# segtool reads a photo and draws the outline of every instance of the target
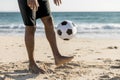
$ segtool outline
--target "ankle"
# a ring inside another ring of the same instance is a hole
[[[62,55],[58,54],[60,55],[56,55],[55,58],[58,59],[62,57]]]
[[[35,61],[30,61],[29,64],[30,66],[35,65],[36,65]]]

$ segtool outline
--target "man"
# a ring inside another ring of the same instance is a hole
[[[29,61],[29,70],[33,73],[45,73],[45,71],[39,68],[35,62],[33,54],[34,52],[34,39],[36,27],[36,19],[41,18],[41,20],[43,23],[45,27],[45,30],[46,36],[48,40],[52,50],[54,57],[56,66],[59,66],[72,60],[73,58],[74,57],[69,57],[61,56],[61,55],[57,47],[56,41],[56,37],[55,35],[53,21],[51,16],[49,4],[48,0],[18,0],[19,5],[21,13],[25,26],[26,26],[25,31],[25,40],[26,48],[28,53]],[[61,4],[61,0],[54,0],[54,2],[56,5],[60,5]]]

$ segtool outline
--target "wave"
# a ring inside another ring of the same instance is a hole
[[[24,24],[12,24],[10,25],[0,25],[0,34],[23,34],[25,32],[25,28]],[[44,32],[44,28],[39,25],[37,28],[37,31],[35,32],[39,33],[43,33]]]
[[[115,33],[120,34],[120,24],[115,24],[111,23],[107,24],[97,23],[80,23],[76,24],[77,26],[78,34],[84,34],[93,33],[97,34],[104,33]],[[24,33],[25,27],[23,24],[13,24],[9,25],[0,25],[0,33]],[[38,24],[37,27],[36,32],[39,33],[44,33],[44,29],[43,25]],[[57,25],[58,24],[55,24],[55,29]]]
[[[120,24],[117,24],[113,23],[115,24],[111,23],[107,24],[97,23],[80,23],[75,25],[77,25],[77,28],[84,29],[120,29]],[[9,25],[0,25],[0,29],[17,29],[17,28],[21,29],[25,28],[24,24],[13,24]],[[39,25],[38,23],[37,28],[42,29],[40,28],[44,28],[43,25]],[[57,26],[56,24],[55,27]]]
[[[116,29],[120,29],[120,24],[113,24],[111,23],[107,24],[97,23],[85,24],[87,23],[83,24],[84,23],[81,24],[77,24],[79,29],[90,30],[102,30],[100,29],[105,30],[110,30],[113,29],[111,30]]]

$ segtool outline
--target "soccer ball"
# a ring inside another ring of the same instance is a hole
[[[66,20],[64,21],[59,24],[58,23],[57,29],[57,33],[60,38],[64,40],[69,40],[73,38],[77,32],[77,26],[71,21]]]

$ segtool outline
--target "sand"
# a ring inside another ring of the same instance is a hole
[[[49,45],[45,37],[37,36],[36,35],[35,55],[35,59],[38,66],[43,68],[49,73],[43,74],[33,74],[28,71],[28,61],[27,54],[24,42],[24,37],[22,36],[0,36],[0,80],[120,80],[120,40],[118,39],[103,39],[81,38],[76,38],[72,39],[69,41],[64,41],[58,38],[57,39],[59,49],[62,55],[71,56],[69,55],[74,55],[74,59],[70,62],[61,66],[62,67],[55,68],[54,59]]]

